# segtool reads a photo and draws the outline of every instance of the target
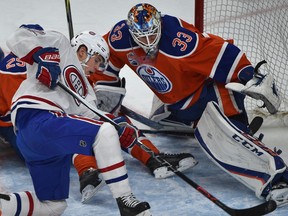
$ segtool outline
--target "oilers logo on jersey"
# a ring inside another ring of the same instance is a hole
[[[156,68],[149,65],[142,65],[136,69],[138,74],[147,85],[156,91],[160,93],[166,93],[172,90],[172,84],[170,80],[162,73]]]

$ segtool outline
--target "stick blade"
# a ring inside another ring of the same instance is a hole
[[[232,211],[227,211],[230,215],[235,216],[258,216],[265,215],[274,211],[277,207],[277,205],[275,201],[274,200],[270,200],[261,204],[250,208],[244,209],[229,209]]]

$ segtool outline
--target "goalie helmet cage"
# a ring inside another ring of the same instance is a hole
[[[282,98],[282,103],[279,112],[274,115],[270,115],[266,108],[259,108],[262,104],[250,97],[246,97],[245,102],[247,111],[251,120],[256,115],[264,117],[264,124],[267,126],[288,126],[288,53],[288,0],[199,0],[195,0],[195,26],[203,32],[215,34],[226,38],[230,38],[234,39],[234,43],[243,51],[254,66],[259,62],[263,60],[267,61],[264,67],[260,66],[260,71],[265,73],[267,72],[272,73],[276,81],[277,86]]]

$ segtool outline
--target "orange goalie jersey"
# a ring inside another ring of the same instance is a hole
[[[125,19],[119,22],[104,37],[107,41],[111,50],[110,62],[107,71],[111,72],[118,75],[122,67],[126,64],[141,78],[158,97],[161,101],[171,106],[176,109],[185,109],[191,106],[198,100],[201,93],[206,82],[213,81],[218,84],[220,94],[229,95],[228,90],[224,87],[226,83],[233,82],[245,82],[252,78],[254,69],[245,55],[238,47],[234,46],[232,40],[227,40],[211,34],[205,34],[200,32],[192,25],[175,17],[165,15],[161,17],[162,25],[161,38],[159,44],[159,50],[156,58],[149,58],[140,46],[135,43],[131,36]],[[236,109],[225,114],[231,115],[236,114]],[[227,105],[233,103],[228,101]]]

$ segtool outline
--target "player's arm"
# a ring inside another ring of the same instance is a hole
[[[41,83],[52,89],[55,87],[61,70],[59,65],[60,61],[60,56],[59,51],[56,47],[52,47],[48,45],[50,42],[43,39],[42,35],[45,34],[44,29],[39,25],[27,25],[21,25],[7,42],[7,45],[13,53],[19,57],[23,61],[31,65],[35,63],[39,65],[37,70],[36,77]]]

